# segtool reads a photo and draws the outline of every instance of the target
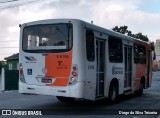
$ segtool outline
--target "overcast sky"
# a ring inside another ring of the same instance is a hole
[[[65,18],[74,18],[83,20],[89,22],[93,20],[94,24],[98,25],[105,28],[111,29],[115,26],[120,26],[127,25],[129,30],[130,30],[134,33],[142,32],[142,34],[147,35],[151,41],[155,41],[156,39],[160,39],[160,0],[37,0],[39,2],[34,2],[23,6],[11,7],[18,4],[22,4],[27,2],[36,1],[36,0],[18,0],[13,2],[1,3],[7,1],[13,1],[11,0],[0,0],[0,60],[2,60],[6,57],[18,52],[19,42],[19,24],[32,21],[44,19]]]

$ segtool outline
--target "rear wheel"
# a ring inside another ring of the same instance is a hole
[[[135,95],[142,96],[143,92],[144,84],[141,80],[139,90],[135,92],[137,94]]]
[[[117,87],[113,84],[111,84],[109,90],[109,97],[108,95],[109,101],[113,103],[114,102],[116,102],[118,95],[118,91]]]
[[[66,97],[58,96],[57,95],[57,99],[60,101],[65,102],[71,102],[75,100],[75,98]]]

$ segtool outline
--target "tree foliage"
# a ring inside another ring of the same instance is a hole
[[[122,26],[119,26],[121,27],[116,26],[112,29],[113,31],[118,32],[125,35],[138,39],[148,42],[149,40],[147,36],[148,35],[144,35],[141,33],[140,32],[136,34],[133,34],[132,31],[128,30],[128,26],[124,26],[126,25]],[[151,42],[150,45],[152,50],[154,51],[155,50],[154,43],[155,42]]]
[[[1,62],[0,61],[0,70],[3,66]]]
[[[0,61],[0,70],[1,72],[1,68],[5,66],[5,62],[4,61]]]

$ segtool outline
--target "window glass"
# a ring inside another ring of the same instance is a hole
[[[67,24],[63,23],[61,24],[50,24],[40,25],[26,26],[23,31],[23,49],[24,51],[33,52],[43,52],[58,51],[67,50],[71,49],[72,45],[72,35],[73,31],[72,24]]]
[[[145,46],[136,44],[134,44],[134,61],[135,63],[146,64],[146,50]]]
[[[115,37],[109,36],[109,43],[108,41],[109,49],[109,60],[110,62],[121,63],[123,62],[123,58],[122,47],[122,40]]]
[[[9,63],[9,70],[12,70],[12,63]]]
[[[94,35],[93,31],[89,30],[87,30],[86,33],[86,48],[87,60],[90,61],[94,61],[95,57],[94,43]]]

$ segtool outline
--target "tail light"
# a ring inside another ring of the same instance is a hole
[[[77,74],[74,70],[72,73],[72,76],[76,77],[77,75]]]
[[[20,63],[19,68],[19,78],[22,83],[26,83],[24,76],[23,70],[22,63]]]
[[[73,85],[77,83],[78,77],[78,69],[77,65],[73,65],[72,67],[71,74],[69,82],[69,85]]]

